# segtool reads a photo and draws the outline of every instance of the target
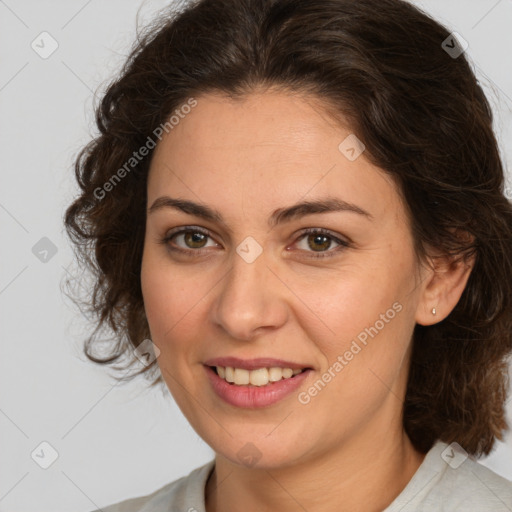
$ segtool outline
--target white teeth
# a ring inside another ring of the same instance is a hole
[[[248,385],[250,380],[249,375],[249,371],[245,369],[240,369],[236,368],[235,370],[234,368],[234,383],[238,385]]]
[[[234,383],[234,369],[231,367],[226,367],[225,370],[225,379],[227,382]]]
[[[283,378],[288,378],[292,377],[293,374],[293,370],[289,368],[283,368],[282,371]]]
[[[282,369],[278,367],[273,367],[269,369],[269,380],[272,382],[280,381],[283,378]]]
[[[251,371],[244,369],[229,367],[225,367],[217,366],[216,369],[219,376],[228,382],[237,385],[243,385],[264,386],[269,384],[269,382],[275,382],[292,377],[302,372],[301,369],[282,368],[278,367],[265,368],[261,368]]]
[[[255,386],[263,386],[269,383],[269,374],[267,368],[262,368],[260,369],[254,370],[250,372],[250,384],[254,385]]]

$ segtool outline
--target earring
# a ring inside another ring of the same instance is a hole
[[[435,315],[436,315],[436,310],[435,306],[432,310],[432,314]]]

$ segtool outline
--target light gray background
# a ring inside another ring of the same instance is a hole
[[[72,253],[62,227],[62,214],[76,192],[71,164],[77,152],[93,133],[92,94],[118,70],[135,36],[136,15],[142,25],[169,2],[161,0],[78,0],[56,1],[0,0],[0,150],[2,186],[0,190],[1,259],[0,274],[0,330],[2,338],[0,365],[0,512],[86,511],[138,495],[147,494],[213,458],[213,452],[190,427],[173,401],[156,390],[147,393],[144,379],[125,386],[117,385],[101,367],[96,367],[81,354],[81,336],[86,330],[85,320],[61,292],[62,277],[72,268]],[[496,112],[496,123],[507,170],[512,160],[512,72],[510,67],[512,0],[425,0],[418,3],[470,43],[467,51]],[[512,437],[511,433],[483,463],[512,480]],[[46,470],[40,468],[30,456],[43,440],[50,443],[58,453],[58,459]],[[43,60],[30,46],[43,30],[51,34],[59,46],[51,56]],[[44,264],[32,253],[32,248],[42,237],[50,238],[58,252]],[[508,401],[508,417],[512,423],[512,399]]]

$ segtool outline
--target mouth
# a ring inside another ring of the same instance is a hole
[[[243,368],[237,368],[229,366],[209,366],[210,369],[219,377],[231,385],[238,386],[250,386],[259,387],[271,385],[286,379],[292,379],[311,368],[294,369],[287,367],[284,368],[275,366],[273,367],[263,367],[251,370]]]
[[[296,364],[273,359],[245,360],[234,360],[232,357],[207,361],[203,364],[214,395],[226,403],[237,408],[256,409],[270,406],[291,395],[295,391],[299,389],[314,372],[313,368]]]

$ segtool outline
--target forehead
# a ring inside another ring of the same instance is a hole
[[[253,203],[262,205],[261,201],[278,207],[295,202],[300,199],[312,199],[316,196],[330,194],[358,204],[379,218],[391,210],[397,215],[404,215],[396,186],[388,175],[370,163],[363,153],[352,162],[339,150],[340,144],[354,136],[349,127],[335,122],[317,98],[282,92],[252,93],[237,99],[211,94],[196,97],[197,105],[187,114],[159,142],[153,155],[148,183],[148,202],[163,193],[201,200],[205,203],[223,204],[234,196],[244,197],[244,204]]]

